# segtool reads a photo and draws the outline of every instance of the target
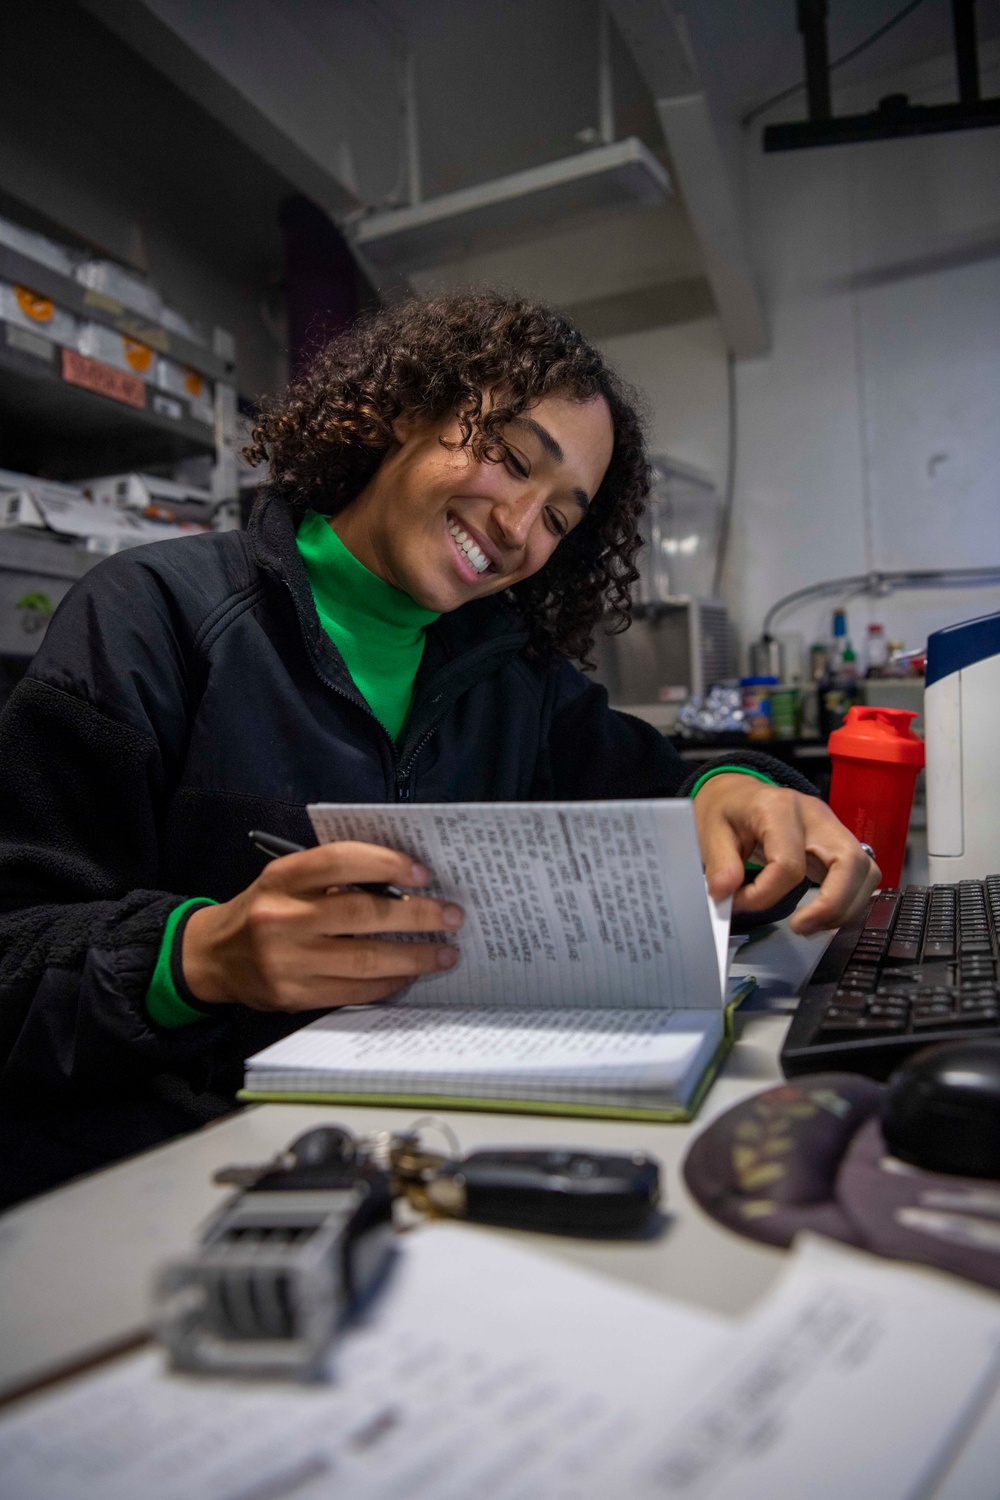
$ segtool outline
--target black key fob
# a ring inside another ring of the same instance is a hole
[[[446,1162],[424,1187],[429,1203],[441,1213],[475,1222],[558,1233],[613,1237],[634,1234],[652,1218],[660,1201],[659,1163],[643,1154],[599,1153],[569,1149],[511,1149],[478,1150],[461,1159]]]

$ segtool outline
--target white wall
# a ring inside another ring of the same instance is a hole
[[[772,353],[737,365],[739,443],[733,531],[725,591],[744,642],[758,633],[765,609],[780,596],[821,579],[882,569],[1000,564],[1000,129],[764,156],[757,138],[748,144],[748,192],[754,253],[771,324]],[[710,320],[606,341],[605,348],[626,376],[645,389],[654,406],[653,442],[723,478],[726,446],[725,356],[716,322]],[[857,599],[848,609],[852,635],[862,640],[869,619],[882,620],[889,634],[917,647],[932,629],[1000,606],[1000,589]],[[837,111],[869,109],[878,97],[901,86],[923,103],[955,96],[951,63],[943,60],[901,78],[870,80],[861,92],[837,99]],[[833,600],[790,614],[780,626],[814,638],[828,629]],[[1000,92],[1000,56],[995,45],[984,48],[984,91]]]
[[[667,453],[710,474],[722,494],[726,476],[728,415],[726,352],[718,319],[708,318],[602,340],[601,349],[612,364],[637,388],[647,404],[649,445],[652,452]]]

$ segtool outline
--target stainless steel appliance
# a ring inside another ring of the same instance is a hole
[[[607,688],[611,702],[620,705],[681,701],[693,693],[703,697],[710,687],[735,675],[732,633],[726,606],[719,600],[680,598],[665,602],[637,606],[631,629],[614,637],[599,631],[595,644],[597,663],[596,678]]]

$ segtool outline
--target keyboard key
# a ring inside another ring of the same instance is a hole
[[[930,1017],[940,1015],[947,1015],[952,1012],[953,1006],[951,1000],[940,1000],[942,1001],[919,1002],[913,1006],[913,1019]]]
[[[860,1016],[831,1017],[828,1013],[821,1024],[819,1034],[822,1041],[828,1041],[839,1035],[849,1038],[901,1033],[906,1029],[905,1018],[880,1017],[872,1018]]]
[[[838,989],[833,996],[832,1005],[839,1010],[848,1011],[862,1011],[866,1005],[868,996],[862,992],[852,990]]]
[[[880,930],[888,930],[891,926],[896,913],[899,901],[898,893],[892,892],[881,892],[874,900],[865,921],[865,931]]]

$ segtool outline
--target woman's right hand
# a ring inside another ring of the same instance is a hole
[[[230,901],[194,910],[183,933],[182,961],[185,979],[193,994],[205,1004],[243,1004],[255,1010],[293,1013],[388,999],[420,975],[453,968],[459,956],[456,946],[439,942],[397,942],[374,939],[369,933],[458,931],[465,918],[460,906],[415,894],[404,901],[341,888],[360,882],[390,883],[411,888],[426,885],[431,877],[425,867],[387,848],[355,842],[325,844],[274,860],[248,888]]]

